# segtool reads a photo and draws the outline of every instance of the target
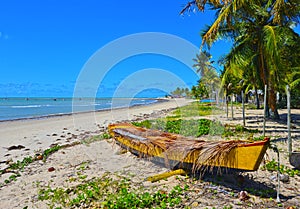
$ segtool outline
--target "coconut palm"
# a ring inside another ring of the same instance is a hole
[[[245,66],[249,66],[248,70],[253,69],[255,77],[259,77],[264,85],[268,85],[269,89],[268,94],[268,102],[275,118],[279,117],[276,105],[276,92],[282,89],[287,73],[292,66],[288,65],[285,61],[284,54],[284,49],[292,35],[293,31],[291,28],[292,24],[299,24],[299,15],[300,7],[297,0],[290,0],[286,1],[278,0],[263,0],[259,1],[239,0],[209,1],[197,0],[192,2],[197,6],[199,10],[204,10],[206,4],[217,10],[217,16],[214,22],[206,29],[202,35],[202,45],[206,44],[209,46],[219,38],[226,37],[232,38],[234,42],[233,55],[229,65],[234,65],[245,70]],[[246,74],[252,74],[248,72]]]
[[[195,58],[192,60],[196,63],[193,66],[200,75],[201,76],[205,76],[205,74],[214,69],[213,65],[213,61],[211,61],[212,56],[211,55],[209,52],[205,51],[204,51],[199,54],[196,54],[196,58]]]
[[[196,68],[197,73],[199,73],[201,77],[201,83],[203,83],[206,87],[208,91],[212,93],[216,91],[219,86],[219,76],[217,72],[215,67],[213,65],[214,61],[211,60],[212,57],[211,54],[206,51],[204,51],[199,54],[197,54],[195,59],[192,60],[196,63],[192,66],[195,68]]]

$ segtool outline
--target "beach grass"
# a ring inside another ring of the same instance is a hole
[[[66,208],[64,207],[79,208],[89,206],[93,208],[121,209],[134,208],[155,208],[159,209],[172,208],[181,203],[185,197],[184,194],[189,188],[188,184],[182,185],[175,185],[170,191],[164,190],[159,190],[153,187],[147,189],[139,184],[132,182],[129,178],[112,173],[106,172],[102,176],[84,182],[72,187],[66,188],[61,187],[53,188],[49,186],[45,188],[39,188],[38,199],[42,201],[49,201],[49,208]],[[78,175],[78,179],[82,179],[82,176]]]
[[[217,115],[223,113],[223,111],[218,107],[215,105],[210,104],[212,103],[203,103],[197,102],[193,102],[185,106],[178,108],[172,112],[171,113],[173,116],[170,117],[180,118],[193,117],[213,115]]]
[[[242,126],[238,124],[234,125],[223,124],[219,121],[215,121],[207,119],[183,119],[179,118],[175,119],[172,117],[166,117],[166,118],[151,120],[146,120],[138,122],[132,122],[133,125],[141,127],[155,129],[167,132],[178,134],[185,136],[194,137],[200,137],[204,135],[217,136],[224,137],[222,138],[227,138],[235,136],[241,138],[250,138],[253,140],[259,140],[262,138],[258,137],[254,138],[252,134],[260,132],[256,129],[249,129]]]

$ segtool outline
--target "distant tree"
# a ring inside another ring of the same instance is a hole
[[[206,91],[212,93],[216,91],[219,88],[220,82],[219,76],[217,72],[215,67],[213,65],[214,61],[210,60],[212,59],[212,56],[209,52],[205,51],[204,51],[199,54],[196,54],[196,58],[195,58],[192,60],[196,63],[192,66],[194,67],[201,77],[201,85],[205,85],[206,89]]]
[[[173,96],[180,97],[190,97],[190,93],[191,94],[189,89],[186,87],[187,88],[182,88],[178,87],[173,91],[169,93]]]
[[[208,96],[208,91],[206,86],[201,79],[200,79],[197,84],[196,86],[192,86],[191,93],[191,94],[194,98],[199,99],[207,98]]]

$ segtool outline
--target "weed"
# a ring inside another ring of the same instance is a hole
[[[259,136],[261,137],[254,137],[253,140],[256,141],[260,141],[264,140],[265,137],[263,136]]]
[[[249,188],[245,188],[246,191],[254,195],[260,196],[261,197],[265,197],[263,198],[273,196],[277,193],[276,192],[274,189],[259,189]]]
[[[92,137],[83,140],[83,143],[86,144],[90,144],[94,142],[99,141],[106,139],[110,139],[111,137],[112,136],[108,133],[106,132],[100,135],[90,136]]]
[[[13,163],[9,166],[9,169],[16,170],[20,170],[25,169],[23,168],[33,162],[33,158],[30,156],[28,157],[26,157],[21,161],[18,160],[17,162]]]
[[[84,161],[86,162],[83,162],[78,165],[79,167],[78,166],[77,170],[83,171],[87,169],[89,164],[89,161]]]
[[[204,103],[194,102],[186,106],[184,106],[173,111],[172,114],[176,116],[172,116],[174,117],[179,117],[183,118],[188,117],[202,116],[211,115],[212,113],[217,114],[223,113],[222,112],[222,110],[221,110],[217,107],[208,103]]]
[[[44,160],[45,162],[46,160],[49,156],[50,155],[55,152],[56,152],[62,148],[62,146],[58,145],[56,145],[50,148],[45,150],[42,155]]]
[[[101,138],[106,139],[110,139],[112,137],[108,132],[107,134],[106,132],[102,134],[101,137]]]
[[[223,209],[232,209],[234,207],[231,205],[227,206],[224,206]]]
[[[206,119],[197,119],[199,120],[191,119],[186,120],[184,119],[177,119],[166,117],[168,118],[151,120],[146,120],[139,122],[133,122],[132,124],[136,126],[155,129],[172,133],[179,134],[186,136],[201,137],[199,136],[205,135],[220,136],[227,137],[235,135],[237,133],[257,133],[258,131],[257,129],[253,130],[242,127],[244,126],[238,125],[234,126],[224,125],[219,121],[213,121]]]
[[[231,205],[227,206],[224,206],[223,209],[232,209],[234,207]]]
[[[38,195],[39,200],[48,201],[51,207],[81,207],[82,205],[100,208],[135,208],[172,208],[181,203],[182,199],[184,196],[184,192],[188,190],[188,186],[181,187],[180,185],[175,186],[170,192],[160,190],[155,192],[153,191],[145,191],[140,185],[135,185],[127,179],[123,177],[112,178],[110,174],[104,174],[102,177],[96,178],[76,186],[77,187],[62,189],[64,188],[57,188],[53,189],[49,187],[39,190]]]
[[[21,176],[20,173],[16,172],[17,171],[23,171],[24,168],[30,164],[37,160],[38,160],[35,155],[33,158],[32,156],[27,156],[29,157],[25,157],[22,161],[18,160],[15,162],[9,165],[7,168],[0,170],[0,176],[5,173],[10,172],[13,170],[16,175],[13,175],[9,177],[9,179],[4,180],[5,185],[6,184],[9,183],[13,181],[16,181],[17,177]],[[45,150],[42,155],[43,156],[43,160],[46,161],[47,157],[53,153],[63,148],[74,146],[78,144],[80,144],[80,142],[76,142],[69,144],[60,146],[58,145],[55,146]],[[4,186],[4,184],[0,184],[0,188]]]
[[[155,119],[157,120],[147,120],[139,122],[133,122],[133,125],[139,126],[140,127],[151,128],[172,133],[180,134],[186,136],[191,136],[198,137],[202,135],[208,135],[206,134],[216,135],[220,135],[224,132],[224,128],[220,122],[215,122],[207,119],[203,119],[195,120],[194,119],[186,120],[180,119],[176,120],[172,120],[164,119],[166,120],[159,119]]]
[[[296,169],[292,169],[287,167],[288,166],[283,165],[280,165],[279,169],[280,173],[282,174],[286,174],[290,176],[290,177],[294,177],[296,175],[300,175],[300,171]],[[277,171],[278,169],[278,163],[273,159],[267,163],[263,166],[262,165],[262,170],[275,171]]]
[[[13,176],[12,174],[9,178],[10,181],[16,181],[16,178],[21,175],[17,175],[19,176],[13,174]]]

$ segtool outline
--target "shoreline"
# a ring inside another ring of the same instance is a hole
[[[45,115],[29,117],[20,118],[12,119],[0,120],[0,123],[4,122],[17,121],[38,120],[45,119],[55,117],[71,116],[74,115],[79,114],[99,112],[110,111],[121,109],[132,108],[139,106],[146,106],[159,103],[168,102],[168,99],[156,98],[146,98],[149,100],[157,100],[157,102],[148,103],[144,104],[135,104],[128,107],[125,106],[121,107],[109,108],[105,108],[97,110],[91,111],[74,112],[66,113],[61,113]],[[145,99],[143,98],[137,98],[140,99]],[[126,99],[125,97],[124,99]]]
[[[185,105],[194,100],[176,99],[165,100],[145,105],[136,105],[134,106],[88,112],[84,112],[42,117],[30,119],[24,119],[4,121],[0,121],[0,141],[1,145],[0,150],[0,161],[5,161],[10,158],[17,159],[21,159],[27,155],[33,154],[34,151],[47,149],[52,145],[56,143],[67,143],[72,142],[85,135],[98,133],[104,130],[106,126],[110,123],[123,121],[136,120],[137,118],[141,118],[145,115],[157,114],[157,112]],[[21,150],[13,150],[8,152],[7,147],[23,145],[25,148]]]
[[[164,98],[112,98],[115,99],[119,99],[138,100],[157,100],[154,102],[142,104],[134,104],[128,107],[124,106],[118,107],[113,107],[100,109],[96,110],[86,111],[75,112],[57,113],[45,115],[35,116],[23,117],[19,118],[9,119],[0,120],[0,123],[5,122],[13,121],[32,120],[37,120],[49,118],[53,117],[57,117],[73,115],[77,114],[88,113],[99,112],[119,109],[136,107],[137,106],[145,106],[163,102],[166,102],[170,99]],[[107,98],[97,98],[94,100],[99,99],[109,99]],[[73,99],[71,98],[58,98],[61,99]],[[35,99],[41,99],[39,98],[32,98]],[[44,98],[47,99],[53,99],[51,98]]]

